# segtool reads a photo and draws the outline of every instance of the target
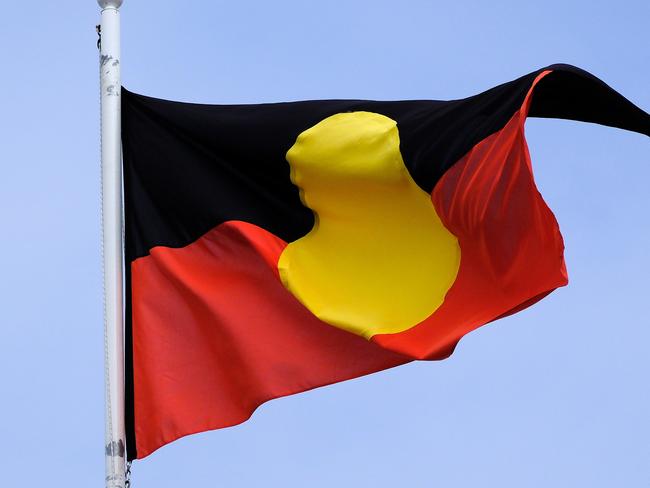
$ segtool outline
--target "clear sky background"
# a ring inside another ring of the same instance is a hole
[[[448,361],[418,363],[267,403],[241,426],[184,438],[133,464],[134,487],[513,487],[650,487],[650,217],[650,139],[634,133],[583,123],[530,119],[526,128],[539,188],[559,220],[565,239],[570,283],[530,309],[469,334]],[[0,28],[2,115],[0,119],[0,306],[0,462],[3,486],[103,486],[103,349],[100,245],[98,56],[94,28],[100,17],[95,1],[3,2]],[[650,111],[650,3],[646,0],[445,1],[146,1],[126,0],[122,10],[122,80],[129,90],[162,98],[209,103],[251,103],[317,98],[446,99],[469,96],[548,64],[565,61],[593,72],[641,107]]]

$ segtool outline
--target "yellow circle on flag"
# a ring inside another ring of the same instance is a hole
[[[302,201],[315,213],[315,225],[308,234],[288,245],[279,259],[278,268],[284,286],[305,306],[320,319],[330,324],[368,338],[376,334],[397,333],[412,327],[428,317],[441,305],[447,292],[455,280],[460,264],[460,248],[456,237],[444,226],[436,212],[430,196],[414,182],[403,161],[396,121],[371,111],[335,114],[301,133],[286,155],[291,168],[291,180],[299,187]]]

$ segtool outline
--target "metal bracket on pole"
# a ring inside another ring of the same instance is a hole
[[[102,210],[102,247],[104,278],[105,384],[105,438],[106,488],[126,488],[126,467],[124,405],[124,344],[122,244],[122,185],[121,162],[121,101],[120,56],[120,22],[119,9],[123,0],[97,0],[101,8],[100,41],[100,60],[101,138]]]

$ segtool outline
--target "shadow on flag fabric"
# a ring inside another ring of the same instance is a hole
[[[126,371],[128,458],[143,458],[165,444],[185,435],[240,424],[267,400],[364,375],[415,360],[448,358],[463,335],[485,324],[528,307],[567,282],[562,238],[555,218],[536,188],[524,133],[525,117],[551,117],[598,123],[650,135],[650,116],[589,73],[564,64],[547,67],[467,99],[448,101],[397,101],[327,100],[251,105],[204,105],[158,100],[122,90],[127,292]]]

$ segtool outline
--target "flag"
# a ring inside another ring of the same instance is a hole
[[[417,359],[439,360],[449,356],[462,336],[483,325],[527,307],[567,283],[563,241],[555,218],[536,188],[523,125],[527,116],[562,118],[598,123],[650,135],[650,116],[589,73],[567,65],[553,65],[463,100],[368,101],[362,100],[326,100],[250,105],[205,105],[165,101],[122,90],[122,110],[126,246],[126,420],[129,459],[141,458],[183,435],[240,424],[264,401],[390,368]]]

